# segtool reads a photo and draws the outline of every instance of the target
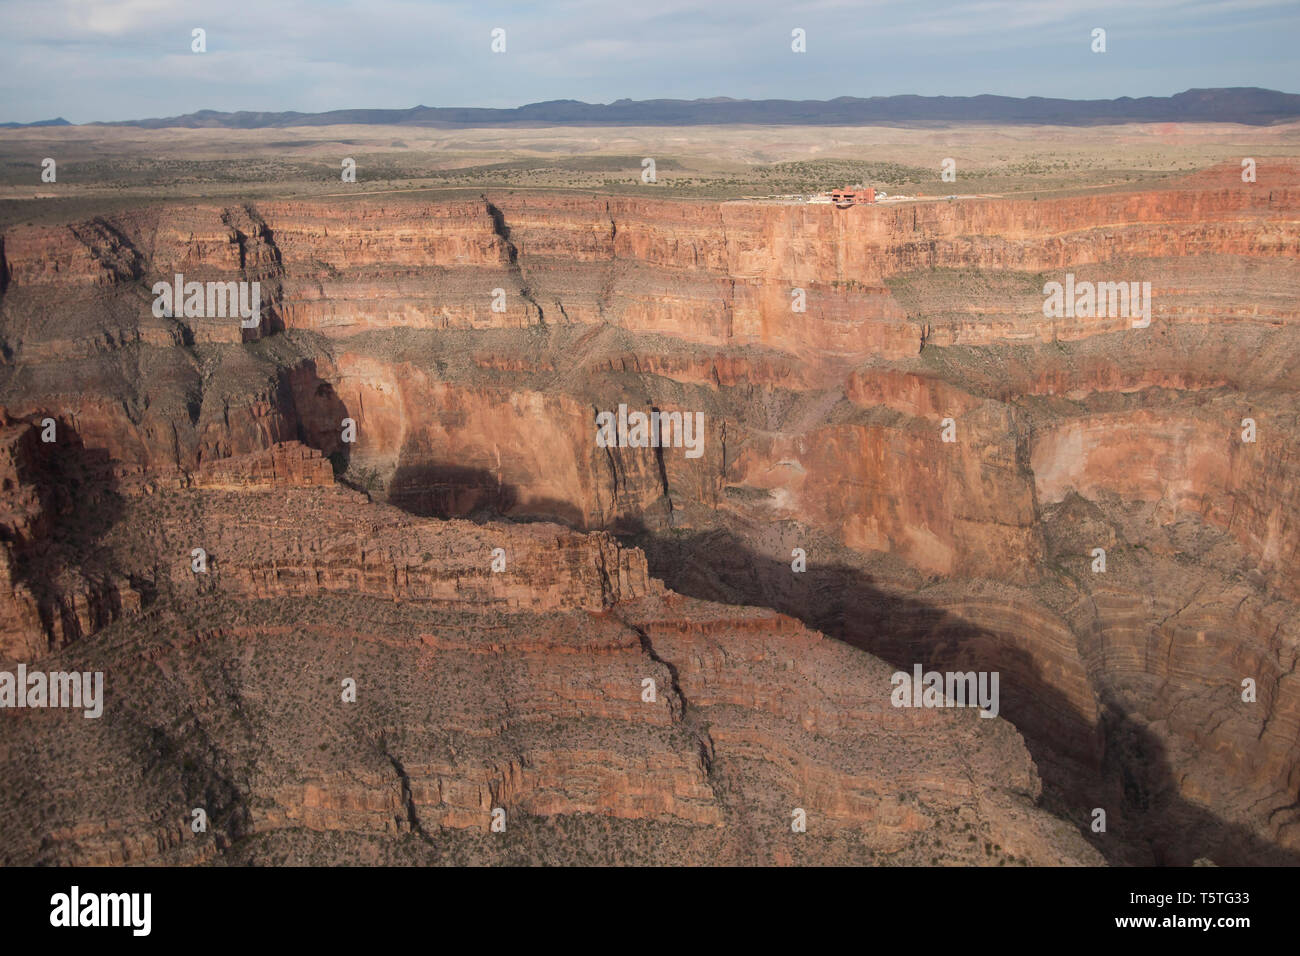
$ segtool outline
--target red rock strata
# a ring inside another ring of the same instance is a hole
[[[338,859],[343,846],[386,860],[489,862],[522,853],[532,861],[1083,863],[1099,859],[1072,828],[1034,806],[1041,783],[1013,727],[963,710],[902,711],[888,705],[889,667],[772,611],[724,607],[671,594],[648,574],[643,554],[599,533],[582,535],[553,525],[479,525],[413,517],[342,488],[313,486],[290,472],[268,477],[266,455],[224,461],[223,475],[248,474],[248,482],[161,490],[140,499],[101,541],[134,576],[160,572],[155,610],[112,626],[50,662],[105,671],[109,692],[103,719],[40,709],[8,714],[3,813],[8,820],[5,862],[80,863],[201,862],[219,853],[260,855],[307,839],[306,859]],[[546,835],[565,820],[585,834],[576,846]],[[209,552],[209,571],[193,573],[187,548],[196,542]],[[214,828],[198,835],[187,827],[195,806],[206,809]],[[27,807],[36,786],[48,795],[47,811],[34,818]],[[795,807],[807,812],[807,834],[789,828]],[[506,810],[506,833],[490,829],[494,809]],[[356,681],[356,703],[343,701],[343,678]],[[301,461],[298,449],[274,449],[274,459]],[[491,570],[497,547],[507,556],[504,571]]]
[[[917,664],[1001,671],[1005,715],[1022,732],[1046,783],[1043,804],[1086,832],[1093,808],[1106,807],[1113,823],[1106,837],[1088,834],[1107,859],[1123,862],[1300,860],[1298,171],[1292,162],[1259,166],[1259,183],[1205,175],[1167,189],[1024,201],[978,200],[848,208],[526,195],[488,196],[481,201],[274,202],[225,207],[146,207],[64,226],[15,227],[4,234],[0,403],[6,408],[0,651],[10,660],[162,640],[157,619],[193,587],[196,601],[299,602],[304,628],[346,621],[351,604],[433,602],[441,613],[617,616],[674,665],[680,696],[703,713],[738,673],[714,675],[692,695],[691,683],[721,646],[744,674],[738,632],[666,653],[675,631],[617,609],[647,601],[686,616],[652,581],[697,599],[768,606],[905,670]],[[342,781],[390,779],[392,761],[339,778],[327,761],[286,774],[264,819],[255,802],[231,795],[239,835],[318,818],[334,800],[372,832],[372,801],[406,806],[408,827],[481,819],[484,786],[551,820],[542,807],[612,808],[610,791],[701,828],[745,803],[711,800],[698,788],[695,743],[646,764],[648,749],[583,746],[592,773],[562,795],[555,742],[504,747],[462,784],[440,782],[449,759],[390,753],[404,768],[395,798]],[[806,788],[823,796],[821,819],[862,821],[871,805],[899,833],[917,818],[876,785],[822,784],[825,756],[851,709],[816,718],[792,756],[754,701],[716,705],[751,722],[716,735],[787,768],[755,771],[745,800],[772,808]],[[227,319],[155,319],[148,287],[180,271],[188,278],[263,282],[269,313],[254,337]],[[594,443],[594,414],[620,404],[706,414],[704,456],[688,460],[679,449],[600,448]],[[1152,324],[1137,330],[1127,316],[1045,319],[1043,284],[1071,272],[1081,281],[1151,281]],[[137,515],[166,504],[191,516],[174,525],[182,540],[206,521],[214,563],[201,599],[179,540],[143,548],[158,564],[134,561]],[[645,556],[601,535],[453,525],[464,547],[436,543],[423,518],[557,520],[577,530],[608,532],[636,540]],[[336,506],[356,513],[264,516],[251,502],[345,493],[323,485],[327,468],[367,494]],[[512,579],[485,570],[491,536],[510,536]],[[33,423],[52,416],[67,433],[66,451],[41,450]],[[377,719],[367,746],[393,743],[406,718]],[[231,622],[206,631],[236,654]],[[565,573],[533,580],[534,564],[558,561]],[[804,859],[796,847],[772,843],[772,859]],[[804,548],[809,570],[790,570],[793,548]],[[804,289],[808,312],[792,312],[792,289]],[[1105,573],[1093,572],[1093,549],[1107,551]],[[1257,424],[1257,441],[1242,442],[1244,418]],[[342,441],[342,420],[356,422],[356,442]]]

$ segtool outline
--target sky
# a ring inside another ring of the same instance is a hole
[[[1042,96],[1084,99],[1173,94],[1190,88],[1253,86],[1299,93],[1300,0],[893,0],[886,2],[731,0],[583,0],[442,3],[419,0],[0,0],[0,121],[28,122],[61,116],[75,123],[172,116],[202,109],[317,112],[332,109],[431,106],[512,107],[556,98],[605,103],[621,99],[680,98],[813,99],[901,94]],[[193,29],[206,30],[206,53],[191,52]],[[1106,53],[1091,51],[1093,29],[1106,30]],[[505,30],[505,53],[492,52],[492,30]],[[791,33],[805,30],[806,53],[793,53]]]

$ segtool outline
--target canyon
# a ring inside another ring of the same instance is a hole
[[[1299,163],[1271,159],[1250,184],[1228,163],[1156,189],[850,207],[511,191],[427,202],[412,196],[134,204],[63,222],[6,225],[0,245],[0,660],[106,672],[107,704],[102,721],[52,711],[3,714],[5,862],[580,862],[1166,864],[1300,863],[1300,578]],[[890,707],[890,673],[923,669],[1000,673],[1001,714]],[[195,282],[259,282],[263,320],[154,316],[150,287],[178,273]],[[1080,282],[1149,281],[1150,326],[1117,315],[1044,317],[1044,285],[1071,274]],[[596,442],[598,413],[620,407],[704,416],[702,453]],[[211,831],[191,832],[192,808],[205,807]],[[791,831],[792,809],[807,811],[807,833]]]

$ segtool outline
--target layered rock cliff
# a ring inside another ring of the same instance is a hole
[[[131,576],[153,582],[149,608],[41,661],[44,667],[105,674],[104,714],[32,709],[8,713],[1,798],[6,863],[136,863],[290,859],[315,862],[1088,863],[1100,859],[1071,827],[1035,806],[1041,783],[1020,737],[1008,723],[950,709],[909,714],[889,706],[890,669],[882,662],[767,610],[734,608],[680,597],[649,576],[644,556],[601,533],[580,534],[550,524],[475,524],[415,517],[277,463],[312,461],[300,448],[275,446],[265,454],[229,459],[190,488],[162,488],[139,498],[98,542]],[[190,545],[203,548],[206,562],[196,570]]]
[[[189,575],[185,543],[165,569],[131,563],[129,548],[99,544],[150,503],[183,495],[227,517],[212,534],[213,581],[229,600],[371,601],[544,615],[554,607],[615,616],[661,651],[645,620],[611,610],[645,601],[688,612],[653,583],[705,600],[773,608],[896,666],[1000,670],[1006,715],[1022,733],[1045,782],[1044,803],[1116,862],[1295,861],[1300,850],[1300,690],[1296,666],[1297,468],[1297,167],[1275,161],[1251,185],[1209,174],[1164,190],[1036,200],[968,200],[852,208],[500,194],[463,202],[273,202],[235,208],[154,206],[62,226],[16,227],[5,232],[0,385],[12,482],[5,489],[6,659],[35,661],[99,632],[124,633]],[[483,569],[485,537],[435,549],[416,519],[549,520],[637,542],[649,564],[615,568],[607,536],[603,571],[572,553],[566,583],[518,586]],[[269,486],[324,486],[336,475],[384,512],[364,525],[261,523],[237,503]],[[180,272],[187,281],[259,281],[265,309],[253,331],[228,318],[155,317],[150,287]],[[599,446],[595,416],[618,409],[704,414],[700,450]],[[1069,274],[1078,282],[1151,282],[1151,324],[1123,315],[1045,317],[1044,286]],[[322,768],[283,790],[275,826],[370,804]],[[403,756],[397,800],[441,807],[446,761]],[[84,532],[78,497],[50,499],[65,469],[106,502],[104,527]],[[727,811],[700,794],[697,768],[666,811],[698,823]],[[633,794],[628,753],[611,759],[585,750],[612,790]],[[547,791],[563,773],[509,762],[502,780]],[[530,808],[601,805],[591,793],[531,798]],[[683,646],[673,663],[684,699],[700,653]],[[65,455],[32,436],[48,416],[75,450]],[[458,797],[429,819],[457,820],[484,808]],[[761,750],[775,739],[755,725],[735,733]],[[392,540],[406,540],[426,561],[395,560]],[[850,818],[866,804],[842,793],[829,801]],[[1098,806],[1113,822],[1106,835],[1087,829]],[[806,552],[807,571],[791,570],[795,548]],[[809,730],[806,760],[824,743]]]

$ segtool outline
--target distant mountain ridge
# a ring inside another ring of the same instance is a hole
[[[1087,126],[1134,122],[1232,122],[1259,126],[1300,119],[1300,95],[1258,88],[1191,89],[1171,96],[1092,100],[984,95],[951,97],[909,95],[863,98],[841,97],[830,100],[740,100],[721,97],[691,100],[619,100],[609,104],[591,104],[573,100],[553,100],[509,109],[417,106],[409,109],[354,109],[312,113],[203,110],[183,116],[89,124],[149,128],[222,128],[245,129],[339,125],[401,125],[434,127],[577,126],[801,125],[1002,124]],[[56,119],[38,124],[2,124],[7,127],[66,124]]]
[[[67,126],[74,125],[62,117],[59,117],[54,119],[38,121],[30,123],[24,123],[10,122],[0,123],[0,128],[27,128],[57,126]]]

